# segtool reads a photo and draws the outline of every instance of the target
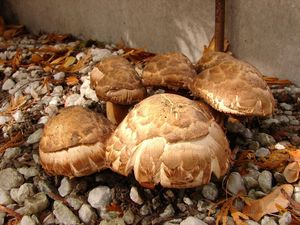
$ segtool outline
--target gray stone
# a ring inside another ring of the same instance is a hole
[[[0,125],[4,125],[6,122],[10,121],[10,117],[8,116],[0,116]]]
[[[144,204],[140,209],[140,211],[139,211],[142,216],[146,216],[146,215],[150,214],[151,210],[150,206],[148,204]]]
[[[248,144],[248,148],[252,150],[256,150],[255,151],[259,149],[260,145],[258,141],[250,141]]]
[[[204,185],[202,189],[202,195],[207,199],[213,201],[215,201],[218,196],[218,190],[215,184],[214,183],[210,183],[205,185]]]
[[[61,183],[58,189],[59,194],[63,197],[64,197],[71,193],[71,192],[73,188],[73,182],[71,182],[71,180],[69,178],[65,177],[61,180]]]
[[[59,97],[63,95],[63,87],[61,86],[55,86],[51,94],[53,96],[58,96]]]
[[[40,117],[40,118],[38,122],[38,124],[46,124],[48,122],[49,116],[44,116]]]
[[[261,225],[277,225],[277,224],[273,218],[268,216],[264,216],[261,221]]]
[[[58,106],[60,103],[61,105],[61,100],[59,96],[53,96],[50,101],[49,104],[49,105]]]
[[[48,114],[49,117],[52,117],[58,113],[58,109],[56,105],[48,105],[44,110],[46,114]]]
[[[3,158],[8,159],[10,160],[15,158],[19,156],[21,152],[21,148],[17,147],[13,147],[15,148],[8,148],[6,149],[4,154],[3,157]]]
[[[298,126],[300,123],[299,121],[295,119],[296,120],[291,120],[290,123],[291,125]]]
[[[5,221],[6,214],[2,212],[0,212],[0,225],[4,225],[4,221]]]
[[[170,217],[174,215],[175,213],[175,211],[172,205],[170,204],[169,204],[160,215],[160,217]]]
[[[246,129],[244,125],[239,122],[232,122],[234,123],[228,122],[226,125],[226,127],[229,132],[236,133],[240,133],[244,132],[245,128]]]
[[[36,167],[22,167],[17,169],[19,173],[23,175],[25,178],[26,179],[30,178],[31,177],[37,176],[39,173],[39,172]]]
[[[1,189],[0,190],[0,204],[6,206],[13,203],[13,201],[10,196],[8,192],[9,191],[5,191]]]
[[[263,170],[258,178],[258,181],[259,185],[261,188],[263,192],[268,193],[272,190],[272,173],[270,171],[264,170],[264,172]]]
[[[262,147],[258,149],[257,149],[255,153],[256,157],[265,157],[269,155],[270,154],[270,150],[267,148]]]
[[[258,186],[258,181],[251,176],[247,175],[243,177],[244,181],[244,183],[246,187],[248,190],[252,188],[254,188]]]
[[[54,213],[51,213],[47,216],[46,216],[42,222],[43,225],[51,225],[56,224],[56,220],[54,215],[52,214]]]
[[[53,213],[58,221],[60,223],[68,225],[75,224],[79,224],[80,222],[79,218],[66,206],[60,202],[59,201],[55,201],[53,205]]]
[[[28,143],[26,144],[31,144],[38,143],[42,135],[43,131],[43,129],[39,129],[37,130],[28,137],[26,142]]]
[[[35,220],[29,216],[25,215],[26,216],[23,216],[19,224],[20,225],[36,225],[37,224]]]
[[[65,73],[63,72],[59,72],[53,75],[55,81],[56,80],[60,80],[64,78],[65,77]]]
[[[216,220],[215,219],[214,217],[210,216],[206,216],[203,220],[203,222],[207,223],[209,225],[215,225]]]
[[[292,216],[290,212],[286,211],[288,212],[284,212],[279,219],[279,225],[286,225],[290,224],[292,220]]]
[[[75,210],[79,210],[82,205],[83,205],[84,201],[83,199],[77,196],[74,196],[70,195],[65,198],[70,207],[71,207]]]
[[[260,225],[260,224],[252,220],[247,220],[245,221],[247,225]]]
[[[83,96],[87,98],[88,99],[90,99],[97,102],[99,101],[97,96],[95,90],[91,89],[90,84],[90,79],[88,75],[87,77],[83,77],[80,79],[84,82],[83,83],[80,87],[80,94],[83,98]]]
[[[15,122],[19,123],[23,121],[24,117],[23,114],[21,110],[18,110],[12,114],[13,119],[14,117]]]
[[[47,197],[45,193],[40,192],[31,197],[27,198],[24,202],[24,206],[26,209],[28,215],[29,215],[41,212],[48,207],[49,202],[48,201]]]
[[[300,203],[300,186],[295,186],[294,188],[293,199],[298,203]]]
[[[281,122],[277,119],[273,118],[269,118],[269,119],[264,120],[262,124],[262,126],[268,128],[269,127],[273,124],[278,124]]]
[[[107,205],[111,202],[111,191],[109,187],[105,186],[98,186],[90,191],[88,195],[88,201],[93,208],[100,209],[105,209]]]
[[[123,219],[119,218],[114,218],[116,219],[108,220],[102,220],[99,225],[126,225]]]
[[[299,146],[300,144],[300,137],[297,135],[292,135],[290,139],[291,143],[294,145]]]
[[[292,110],[293,108],[293,106],[289,104],[285,103],[280,103],[280,107],[285,110]]]
[[[139,194],[137,188],[135,187],[131,187],[129,195],[130,195],[130,199],[134,202],[139,205],[142,205],[144,201],[143,200]]]
[[[190,206],[194,204],[192,200],[188,197],[183,197],[183,202],[188,205]]]
[[[270,135],[265,133],[258,133],[255,138],[262,146],[267,146],[272,145],[276,143],[275,139]]]
[[[15,169],[13,168],[7,168],[0,171],[0,188],[4,190],[9,190],[13,188],[18,187],[23,184],[24,180],[23,176]]]
[[[11,89],[14,88],[15,84],[15,83],[12,79],[8,79],[3,83],[2,88],[2,90],[6,91]]]
[[[26,73],[20,71],[16,71],[13,75],[12,73],[12,76],[17,82],[24,79],[27,79],[29,75]]]
[[[79,210],[78,213],[78,215],[82,222],[84,222],[86,224],[91,224],[95,222],[97,218],[97,214],[96,213],[92,208],[91,206],[87,204],[83,204]]]
[[[10,194],[13,200],[19,203],[23,203],[27,198],[34,195],[34,187],[32,183],[25,183],[22,185],[17,189],[13,188],[12,190],[11,188]]]
[[[126,224],[133,224],[135,219],[135,218],[134,214],[130,208],[128,209],[127,209],[124,213],[123,217],[122,217]]]
[[[111,51],[107,49],[103,49],[96,48],[92,49],[91,50],[92,58],[93,62],[98,62],[102,59],[111,55]]]
[[[244,182],[241,176],[238,172],[232,172],[229,176],[227,182],[227,190],[231,193],[235,195],[239,193],[240,192],[245,193],[246,191],[246,189],[244,185]]]
[[[206,225],[208,224],[203,221],[195,217],[191,216],[188,217],[181,222],[180,225]]]
[[[77,94],[72,94],[68,96],[67,97],[65,101],[65,107],[76,105],[85,105],[85,101],[86,102],[83,97],[76,93]]]

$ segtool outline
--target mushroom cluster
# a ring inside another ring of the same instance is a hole
[[[54,175],[75,176],[83,176],[107,168],[126,176],[133,172],[136,179],[142,186],[153,187],[160,183],[163,187],[180,188],[188,188],[198,186],[209,182],[213,173],[218,178],[226,174],[229,168],[231,152],[225,133],[217,122],[215,110],[224,113],[247,116],[266,116],[273,112],[275,103],[273,96],[258,70],[248,63],[238,60],[226,53],[214,52],[205,52],[204,56],[200,59],[196,66],[200,71],[199,75],[187,57],[180,53],[169,53],[152,57],[145,66],[141,75],[137,73],[131,63],[121,56],[114,56],[103,59],[91,72],[91,86],[96,92],[98,98],[106,103],[106,117],[79,106],[62,110],[60,114],[52,118],[45,127],[39,150],[43,167],[49,173]],[[148,88],[157,88],[172,89],[174,93],[164,93],[147,96]],[[184,97],[174,92],[180,89],[188,89],[193,96]],[[131,109],[128,108],[136,103]]]

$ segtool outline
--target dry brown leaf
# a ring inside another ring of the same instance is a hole
[[[62,42],[71,36],[68,34],[61,34],[51,33],[53,34],[48,34],[44,41],[42,42],[45,44],[51,42]]]
[[[0,204],[0,211],[4,212],[11,216],[16,218],[17,220],[21,220],[22,216],[22,215],[16,212],[12,209],[6,207]]]
[[[45,66],[43,69],[47,74],[47,72],[52,73],[54,71],[52,67],[48,65],[49,66]]]
[[[67,68],[74,64],[76,62],[76,58],[72,56],[68,56],[65,60],[64,64],[63,65],[64,68]]]
[[[67,72],[77,72],[81,70],[90,59],[91,57],[91,51],[87,51],[89,52],[81,59],[75,64],[66,69]]]
[[[283,172],[283,174],[288,183],[292,183],[297,181],[299,177],[300,167],[300,166],[299,162],[291,162],[293,163],[289,163],[285,168]]]
[[[11,62],[13,69],[15,70],[20,66],[22,58],[22,53],[20,49],[17,49],[17,50]]]
[[[264,215],[272,213],[275,213],[279,211],[279,208],[287,208],[289,205],[289,201],[282,193],[282,189],[286,192],[288,196],[291,196],[293,192],[293,186],[289,184],[285,184],[276,188],[276,189],[266,196],[260,199],[252,201],[250,205],[246,205],[243,210],[243,214],[244,214],[250,217],[256,221],[260,220]]]
[[[11,114],[22,107],[27,101],[27,100],[26,96],[21,95],[16,97],[12,96],[11,95],[11,99],[8,107],[2,112],[0,112],[0,115],[9,115]]]
[[[296,162],[300,162],[300,150],[298,149],[290,151],[289,152],[290,157],[291,155],[292,160]]]
[[[73,86],[78,84],[79,83],[79,79],[75,76],[73,74],[72,76],[68,76],[66,79],[66,84],[69,86]]]
[[[37,54],[32,54],[31,58],[31,62],[34,63],[40,63],[43,59],[43,57],[41,55]]]
[[[9,25],[8,27],[7,25],[3,33],[3,37],[6,39],[10,39],[19,35],[23,33],[25,29],[23,28],[26,28],[22,25]]]
[[[24,143],[24,141],[25,141],[23,136],[21,132],[19,132],[13,135],[13,136],[0,146],[0,153],[4,152],[7,148],[19,147],[20,145]]]
[[[237,211],[236,208],[232,207],[230,209],[231,215],[234,221],[237,225],[247,225],[247,223],[242,220],[248,220],[249,218],[249,217],[241,212]]]

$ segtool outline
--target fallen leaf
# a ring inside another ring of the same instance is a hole
[[[67,34],[63,34],[51,33],[53,34],[48,34],[44,41],[42,42],[45,44],[47,44],[51,42],[62,42],[67,39],[71,37],[71,35]]]
[[[25,29],[26,28],[22,25],[9,25],[8,27],[7,25],[3,33],[3,37],[6,39],[10,39],[19,35],[23,33],[24,33]]]
[[[242,220],[248,220],[249,218],[249,217],[241,212],[237,211],[236,208],[232,207],[230,209],[231,215],[234,221],[237,225],[247,225],[247,223]]]
[[[79,82],[78,78],[76,76],[72,75],[73,76],[68,76],[66,79],[66,84],[69,86],[73,86],[78,84]]]
[[[3,142],[5,143],[1,144],[0,149],[0,154],[5,151],[5,150],[9,148],[18,147],[22,144],[25,142],[23,141],[25,141],[23,136],[21,132],[19,132],[13,135],[12,136],[12,137],[5,141]]]
[[[72,56],[70,56],[66,58],[64,63],[63,66],[63,67],[68,68],[69,67],[76,62],[76,58]]]
[[[260,199],[252,201],[250,204],[245,206],[242,213],[250,217],[256,221],[259,221],[264,215],[277,212],[279,211],[279,208],[287,208],[290,204],[288,199],[283,195],[282,190],[286,192],[288,196],[291,196],[293,192],[293,186],[289,184],[285,184],[276,188],[276,189],[266,196]]]
[[[300,162],[300,150],[299,149],[295,149],[297,150],[289,151],[289,155],[291,156],[292,160],[296,162]]]
[[[31,58],[31,62],[34,63],[40,63],[43,59],[43,57],[38,54],[32,54]]]
[[[22,57],[21,50],[19,49],[18,48],[13,58],[11,63],[13,68],[15,69],[13,70],[15,70],[20,66]]]
[[[292,82],[288,80],[282,80],[277,77],[271,77],[265,76],[263,77],[267,84],[270,85],[281,85],[283,86],[292,84]]]
[[[288,183],[292,183],[297,181],[299,177],[300,167],[299,162],[291,162],[293,163],[289,163],[285,168],[283,172],[283,174]]]

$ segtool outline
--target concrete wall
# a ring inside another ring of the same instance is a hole
[[[194,61],[199,58],[202,53],[203,45],[208,43],[213,34],[214,28],[214,0],[77,0],[3,0],[2,12],[8,20],[24,24],[33,32],[45,31],[50,32],[70,33],[85,38],[90,38],[108,42],[118,42],[122,39],[129,45],[133,47],[142,47],[155,52],[181,51]],[[298,73],[300,69],[300,0],[253,0],[249,1],[237,0],[228,0],[226,7],[226,35],[230,41],[234,53],[238,58],[246,60],[256,66],[265,74],[278,76],[282,78],[287,78],[300,84],[300,77]]]

